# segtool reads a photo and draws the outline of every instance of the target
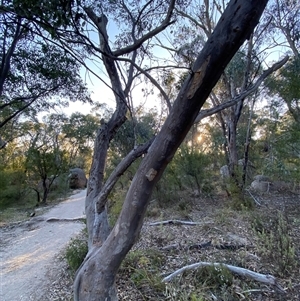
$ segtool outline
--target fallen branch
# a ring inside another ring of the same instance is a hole
[[[248,192],[253,199],[257,205],[261,206],[261,204],[254,196],[250,191],[251,190],[247,189],[244,191]]]
[[[238,250],[238,249],[247,247],[249,247],[244,244],[235,245],[233,244],[225,244],[213,245],[211,240],[207,242],[199,244],[191,245],[187,247],[188,250],[197,249],[201,249],[209,247],[213,247],[220,250]]]
[[[86,221],[86,217],[82,216],[84,217],[70,218],[49,218],[45,221],[48,222],[79,222],[77,221],[81,222],[85,222]]]
[[[166,251],[175,250],[173,249],[178,249],[180,246],[180,244],[171,244],[173,245],[168,245],[161,248],[161,250]]]
[[[150,223],[149,225],[151,226],[164,225],[168,224],[181,225],[199,225],[200,223],[188,221],[174,220],[165,220],[167,221],[162,221]]]
[[[237,250],[241,248],[248,248],[252,246],[242,245],[226,244],[214,245],[213,246],[212,241],[208,241],[200,244],[197,244],[186,246],[182,249],[186,250],[201,249],[202,249],[210,247],[213,247],[220,250]],[[161,248],[162,251],[168,251],[181,248],[181,245],[179,244],[170,244],[172,245],[168,245]]]
[[[174,277],[186,271],[196,269],[200,267],[212,266],[213,267],[225,267],[232,272],[241,276],[243,276],[259,282],[276,286],[277,289],[285,293],[284,289],[278,284],[276,279],[274,276],[270,275],[266,275],[251,271],[251,270],[226,264],[218,263],[201,262],[197,263],[182,267],[168,276],[162,279],[163,282],[167,282],[171,281]]]
[[[165,221],[161,221],[157,222],[149,223],[150,226],[165,225],[167,224],[180,225],[187,225],[191,226],[205,224],[207,223],[192,222],[190,221],[174,220],[167,220]]]

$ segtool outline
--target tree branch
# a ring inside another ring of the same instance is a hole
[[[161,32],[170,25],[174,23],[175,23],[175,21],[171,21],[172,14],[175,6],[175,0],[171,0],[168,11],[166,17],[161,24],[161,25],[152,30],[143,36],[134,43],[133,44],[118,50],[112,52],[113,55],[117,57],[131,52],[139,48],[143,43],[151,38]]]
[[[129,62],[132,65],[142,74],[147,77],[150,81],[159,91],[165,100],[169,110],[171,110],[172,105],[168,96],[159,83],[144,69],[132,61],[132,60],[124,58],[119,58],[116,60],[121,61]]]
[[[243,276],[262,283],[269,284],[274,286],[280,291],[284,293],[285,293],[284,289],[277,283],[277,279],[273,276],[268,274],[267,275],[251,271],[251,270],[226,264],[220,263],[199,262],[199,263],[192,264],[187,266],[185,266],[179,269],[163,279],[162,281],[164,282],[168,282],[172,280],[175,276],[179,275],[186,271],[196,269],[200,267],[224,267],[228,269],[230,271],[241,276]]]
[[[148,225],[150,226],[165,225],[169,224],[178,225],[187,225],[191,226],[198,225],[202,225],[203,223],[187,221],[177,220],[165,220],[167,221],[163,221],[153,222]]]
[[[132,163],[139,157],[145,153],[146,153],[148,149],[151,145],[155,138],[154,136],[152,139],[145,143],[136,147],[136,148],[130,151],[127,155],[117,166],[111,174],[105,183],[99,194],[96,198],[97,199],[96,203],[97,211],[98,213],[102,211],[107,201],[107,198],[109,194],[118,180]]]
[[[0,95],[2,95],[3,91],[3,86],[6,79],[9,71],[10,71],[10,64],[11,58],[15,50],[17,44],[21,37],[21,19],[19,16],[17,19],[16,25],[17,23],[16,28],[14,36],[10,47],[8,50],[7,54],[6,54],[3,52],[1,71],[0,84]]]
[[[199,122],[203,119],[207,117],[217,113],[225,109],[234,105],[245,98],[256,90],[264,80],[267,77],[272,73],[280,68],[288,61],[289,57],[287,55],[285,58],[278,62],[272,65],[269,69],[265,70],[255,83],[248,87],[248,89],[244,91],[240,94],[235,97],[231,100],[225,103],[223,103],[214,107],[210,109],[200,111],[195,121],[195,124]]]
[[[184,12],[177,9],[175,9],[176,12],[183,17],[187,18],[189,20],[197,26],[201,28],[205,33],[205,34],[208,38],[211,34],[212,33],[208,30],[207,29],[204,25],[200,23],[194,18],[188,14],[187,14]]]

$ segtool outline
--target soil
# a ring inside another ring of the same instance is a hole
[[[258,204],[251,210],[233,210],[229,199],[221,196],[213,197],[189,196],[189,203],[169,204],[162,208],[151,202],[139,239],[130,252],[128,257],[122,265],[117,280],[119,300],[145,301],[143,300],[169,300],[173,301],[188,300],[214,300],[233,301],[237,300],[270,301],[288,301],[300,300],[300,203],[300,194],[287,192],[282,193],[252,194]],[[47,222],[43,221],[32,225],[1,229],[1,234],[4,239],[2,243],[2,295],[5,301],[34,300],[39,301],[72,301],[72,277],[65,260],[56,254],[62,254],[64,247],[72,235],[79,233],[83,226],[80,222]],[[278,287],[234,275],[231,285],[216,285],[207,273],[202,284],[200,275],[193,271],[177,276],[162,288],[160,279],[182,267],[199,261],[225,263],[263,274],[270,274],[277,278]],[[63,219],[77,217],[82,214],[83,209],[75,209],[76,198],[84,197],[84,191],[69,201],[74,214],[65,215],[69,209],[62,204],[50,211],[42,218],[58,217]],[[294,256],[289,261],[286,254],[281,254],[277,243],[281,241],[280,237],[289,237]],[[175,223],[167,223],[163,225],[150,225],[154,222],[167,220],[186,221],[198,223],[194,225]],[[277,222],[280,215],[285,222]],[[160,275],[158,283],[154,275]],[[279,237],[275,232],[280,232]]]
[[[0,235],[1,239],[0,246],[1,270],[0,289],[0,300],[5,301],[25,301],[32,300],[36,301],[43,300],[60,300],[58,299],[49,299],[45,295],[45,291],[52,286],[56,279],[58,270],[61,275],[62,262],[57,259],[72,237],[77,236],[85,226],[82,220],[84,212],[84,202],[86,191],[85,189],[74,194],[67,200],[55,206],[42,215],[33,217],[29,221],[3,226],[0,229]]]

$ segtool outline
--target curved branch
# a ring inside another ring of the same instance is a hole
[[[148,72],[138,65],[131,60],[129,59],[123,58],[119,58],[116,60],[121,61],[129,62],[132,65],[142,74],[147,77],[150,81],[159,91],[162,95],[165,100],[169,110],[171,110],[172,105],[168,96],[161,86],[160,85]]]
[[[241,276],[244,276],[252,279],[259,282],[276,286],[277,289],[284,293],[285,293],[284,289],[277,283],[277,279],[273,276],[268,274],[267,275],[251,271],[251,270],[226,264],[220,263],[199,262],[199,263],[192,264],[187,266],[185,266],[179,269],[163,279],[162,281],[164,282],[168,282],[172,280],[175,276],[179,275],[186,271],[196,269],[200,267],[208,267],[206,266],[215,267],[224,267],[228,269],[230,271]]]
[[[29,102],[25,104],[15,112],[7,117],[7,118],[0,122],[0,128],[2,127],[15,117],[22,112],[27,108],[33,103],[39,99],[40,97],[45,96],[49,93],[50,93],[56,90],[59,86],[58,87],[57,85],[52,88],[48,90],[45,90],[38,94],[31,97],[20,97],[16,98],[12,101],[5,105],[6,106],[8,105],[9,106],[16,103],[20,102],[20,103],[27,99],[31,100]],[[4,104],[3,106],[1,107],[4,107]]]
[[[114,170],[107,180],[98,196],[96,197],[97,199],[96,204],[98,213],[102,211],[106,203],[109,194],[118,180],[133,162],[142,155],[146,153],[148,149],[151,145],[155,138],[154,136],[153,138],[143,144],[138,146],[129,152],[126,157],[122,160]]]
[[[278,62],[272,65],[269,69],[265,70],[258,80],[247,89],[240,94],[235,97],[231,100],[225,103],[220,104],[210,109],[200,111],[200,112],[195,120],[195,124],[199,122],[203,119],[207,117],[217,113],[225,109],[234,105],[245,98],[252,93],[259,87],[266,77],[267,77],[272,73],[280,68],[288,61],[289,57],[287,55],[285,58]]]
[[[168,11],[166,17],[161,24],[161,25],[150,31],[139,39],[137,39],[135,43],[126,47],[117,50],[112,52],[113,55],[117,57],[122,55],[127,54],[139,48],[143,43],[151,38],[161,32],[170,25],[174,23],[175,23],[175,21],[171,21],[172,14],[175,6],[175,0],[171,0]]]

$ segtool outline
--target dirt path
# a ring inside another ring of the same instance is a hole
[[[41,216],[32,218],[29,222],[23,223],[18,226],[7,228],[0,228],[0,301],[25,301],[30,300],[39,301],[44,292],[45,288],[48,284],[47,273],[52,267],[54,260],[59,254],[62,249],[66,246],[70,239],[81,231],[84,227],[84,223],[77,221],[58,221],[52,222],[46,221],[52,218],[59,219],[75,219],[83,216],[84,212],[84,202],[86,189],[75,194],[65,201],[54,207]]]

